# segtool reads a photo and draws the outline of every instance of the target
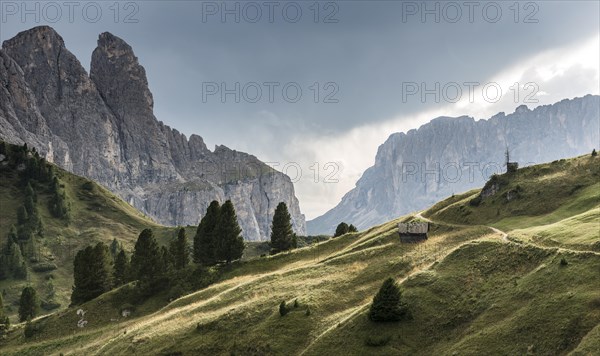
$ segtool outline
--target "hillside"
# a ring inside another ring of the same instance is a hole
[[[152,227],[161,241],[165,243],[175,235],[175,228],[162,227],[140,213],[134,208],[101,186],[85,178],[74,175],[40,159],[35,159],[32,152],[25,153],[29,160],[35,160],[44,166],[51,167],[64,190],[66,200],[70,206],[70,221],[54,217],[49,208],[51,198],[50,183],[42,180],[30,180],[37,196],[36,207],[44,227],[43,237],[35,235],[21,242],[24,247],[32,243],[36,250],[26,254],[27,279],[18,279],[10,278],[0,281],[0,285],[9,314],[14,317],[17,310],[18,298],[24,286],[31,283],[39,292],[43,300],[53,288],[55,295],[54,302],[60,304],[60,308],[65,308],[70,302],[70,297],[73,280],[73,259],[78,250],[101,241],[108,245],[115,239],[126,251],[131,251],[140,231],[147,227]],[[11,226],[18,226],[17,212],[25,200],[24,172],[26,164],[13,161],[22,151],[22,147],[1,143],[9,152],[0,155],[0,227],[0,247],[5,246]],[[188,235],[193,234],[194,228],[189,228]]]
[[[600,348],[597,336],[600,331],[600,274],[600,254],[592,251],[600,239],[586,228],[557,230],[557,225],[570,226],[583,222],[598,231],[599,210],[594,188],[597,181],[599,160],[588,155],[551,164],[522,169],[492,196],[482,199],[478,205],[468,204],[482,192],[473,191],[444,200],[418,216],[405,216],[362,232],[349,234],[284,254],[259,258],[233,265],[211,286],[163,305],[164,296],[159,296],[136,307],[129,319],[119,316],[127,286],[82,305],[90,317],[87,328],[77,329],[75,310],[70,309],[36,321],[37,334],[26,340],[19,325],[11,332],[2,347],[5,354],[172,354],[183,355],[206,354],[228,355],[417,354],[589,354]],[[399,282],[413,319],[395,323],[377,324],[367,320],[367,310],[382,281],[390,275]],[[429,239],[419,244],[401,244],[397,234],[397,221],[432,219]],[[500,198],[505,190],[516,189],[516,183],[522,187],[520,198],[504,203]],[[285,300],[291,311],[283,317],[279,315],[278,305]],[[558,194],[571,184],[571,179],[581,183],[581,187]],[[558,247],[538,245],[539,235]],[[534,198],[548,202],[548,206],[535,208]],[[517,214],[519,205],[530,212]],[[508,230],[508,236],[492,227]]]
[[[565,245],[573,249],[600,251],[600,235],[598,215],[600,207],[600,163],[598,158],[587,155],[572,159],[562,159],[550,163],[522,168],[513,174],[506,174],[492,177],[481,190],[475,190],[451,198],[435,205],[422,215],[434,220],[457,224],[481,224],[490,225],[511,233],[511,238],[529,240],[547,246]]]

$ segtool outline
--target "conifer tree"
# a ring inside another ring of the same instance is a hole
[[[348,232],[351,233],[358,232],[358,230],[354,225],[350,224],[348,228]]]
[[[374,298],[369,312],[369,316],[372,321],[380,322],[401,320],[407,313],[407,308],[401,299],[401,291],[393,278],[388,278],[383,284],[376,296]]]
[[[26,187],[25,190],[25,197],[31,197],[34,203],[37,202],[37,195],[32,187],[30,182],[28,182]]]
[[[167,272],[172,270],[174,266],[174,259],[171,253],[167,247],[163,246],[160,249],[161,261],[163,268],[163,272]]]
[[[335,237],[341,236],[349,232],[349,227],[344,221],[337,226],[334,236]]]
[[[122,248],[121,244],[120,244],[116,238],[113,238],[113,239],[110,246],[110,252],[114,260],[117,256],[119,252]]]
[[[73,305],[77,305],[95,298],[100,295],[110,290],[112,286],[112,275],[111,260],[108,247],[104,243],[100,242],[93,247],[89,246],[82,250],[78,251],[74,261],[74,285],[71,297],[71,301]]]
[[[0,295],[0,335],[4,333],[8,329],[10,325],[10,321],[7,315],[5,315],[3,301],[3,297],[1,292]]]
[[[293,238],[294,234],[292,229],[291,218],[286,205],[284,202],[280,202],[276,208],[273,218],[271,229],[271,246],[275,253],[288,250],[293,248]]]
[[[160,286],[159,284],[164,272],[163,256],[151,229],[144,229],[140,234],[136,243],[131,260],[131,270],[133,279],[138,280],[138,285],[141,290],[146,293],[151,293],[157,290]]]
[[[189,261],[189,257],[187,241],[186,232],[184,228],[180,228],[178,231],[178,235],[176,240],[171,243],[170,250],[171,255],[173,259],[173,264],[175,269],[183,269],[188,265]]]
[[[28,216],[27,210],[25,206],[21,206],[17,211],[17,222],[19,225],[23,225],[26,224],[29,219],[29,214]]]
[[[0,255],[0,279],[12,277],[20,279],[25,279],[27,276],[27,271],[26,266],[16,235],[17,235],[13,226],[12,226],[5,244],[2,249],[2,253]]]
[[[196,235],[194,236],[193,257],[195,263],[209,266],[215,264],[217,260],[216,251],[217,253],[217,240],[215,235],[221,208],[217,200],[211,202],[207,209],[206,214],[201,220],[197,229]]]
[[[120,251],[117,255],[115,260],[113,278],[115,288],[116,287],[120,286],[126,283],[128,280],[129,261],[124,250],[120,250]]]
[[[240,235],[241,231],[237,219],[234,206],[230,200],[227,200],[221,208],[220,214],[216,230],[217,244],[217,258],[221,261],[225,261],[229,264],[234,260],[240,259],[242,257],[245,246],[242,236]]]
[[[20,298],[19,307],[18,313],[20,322],[23,322],[27,320],[32,319],[37,315],[39,308],[39,300],[36,292],[34,288],[30,286],[23,288]]]

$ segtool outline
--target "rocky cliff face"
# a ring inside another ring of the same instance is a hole
[[[492,173],[502,173],[506,171],[504,153],[508,146],[511,160],[518,162],[520,166],[550,161],[589,153],[600,145],[600,96],[589,96],[568,100],[530,110],[525,106],[518,107],[514,113],[507,115],[500,113],[489,119],[477,121],[469,117],[443,117],[437,118],[415,130],[391,135],[384,144],[379,147],[374,166],[366,170],[354,189],[347,193],[337,206],[322,216],[308,222],[308,234],[332,233],[341,220],[353,224],[362,229],[390,220],[404,214],[423,209],[448,196],[482,186]]]
[[[209,150],[200,136],[193,135],[189,138],[157,120],[153,113],[153,98],[148,86],[145,70],[139,63],[131,47],[121,39],[109,33],[99,35],[98,46],[94,51],[89,76],[74,55],[66,49],[63,39],[51,27],[41,26],[23,32],[3,43],[0,57],[0,139],[19,144],[25,142],[35,147],[49,160],[72,172],[96,180],[157,221],[167,225],[197,224],[210,201],[231,199],[236,208],[245,240],[259,240],[269,238],[270,222],[277,204],[282,201],[288,205],[296,234],[305,235],[305,223],[291,180],[287,176],[275,171],[251,155],[219,146],[213,151]]]

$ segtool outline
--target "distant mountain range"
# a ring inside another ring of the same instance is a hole
[[[404,133],[394,133],[379,147],[374,165],[366,170],[353,189],[344,196],[338,205],[323,215],[307,223],[309,234],[332,233],[340,222],[352,223],[360,229],[371,227],[407,213],[423,209],[448,196],[481,186],[492,173],[505,172],[505,151],[508,147],[511,160],[517,162],[522,166],[575,156],[589,152],[600,146],[600,97],[589,95],[582,98],[561,101],[552,105],[541,106],[531,110],[524,106],[519,106],[514,113],[507,115],[501,112],[487,120],[476,121],[470,117],[439,117],[420,127]]]
[[[210,201],[231,199],[235,206],[244,238],[248,240],[268,239],[272,215],[278,202],[286,202],[291,215],[295,232],[303,236],[306,232],[305,221],[289,177],[272,169],[252,155],[232,150],[224,146],[217,146],[214,151],[209,150],[200,136],[192,134],[189,138],[157,120],[153,113],[153,98],[148,86],[145,70],[139,63],[131,47],[121,39],[109,33],[99,35],[98,45],[93,53],[89,75],[74,55],[67,50],[62,37],[49,26],[40,26],[20,33],[13,38],[4,42],[0,51],[0,138],[8,142],[33,146],[48,160],[72,172],[97,181],[161,224],[170,225],[197,224]]]

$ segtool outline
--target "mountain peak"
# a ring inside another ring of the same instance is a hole
[[[149,89],[145,69],[139,63],[138,59],[135,55],[131,46],[122,39],[108,32],[105,32],[99,35],[97,48],[93,51],[90,72],[90,76],[95,83],[108,105],[117,113],[121,107],[134,103],[130,108],[135,112],[141,111],[151,115],[153,107],[153,97]]]
[[[52,47],[56,46],[60,47],[64,47],[64,40],[51,26],[38,26],[27,30],[20,32],[14,37],[3,42],[3,48],[12,47],[22,43],[26,43],[40,45],[44,47]]]
[[[137,63],[137,58],[134,56],[132,47],[120,37],[116,36],[109,32],[104,32],[99,35],[97,43],[98,46],[97,49],[105,52],[110,56],[118,55],[116,56],[127,54],[133,56]]]

